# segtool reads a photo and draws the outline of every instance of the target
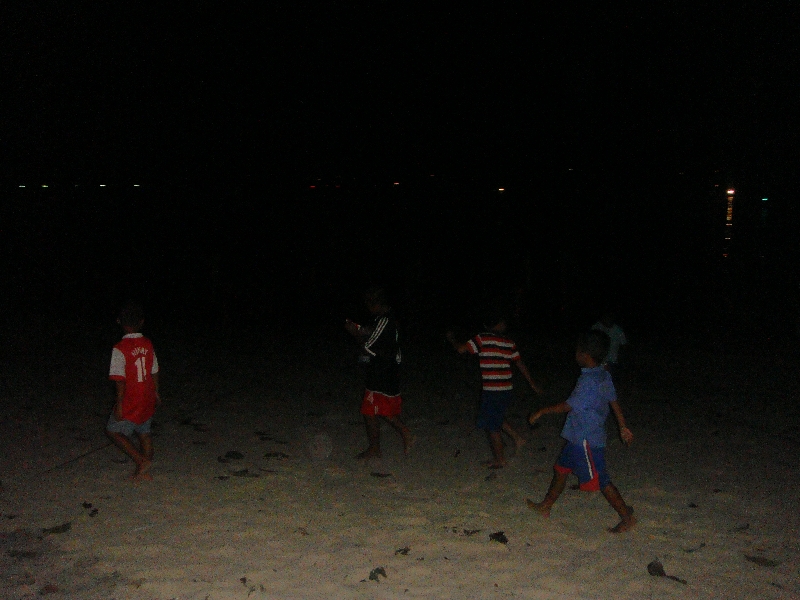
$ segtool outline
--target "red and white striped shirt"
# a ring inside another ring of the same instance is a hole
[[[511,362],[520,361],[520,355],[514,342],[507,338],[491,333],[481,333],[467,342],[470,354],[478,354],[481,371],[483,389],[487,391],[504,391],[513,389]]]

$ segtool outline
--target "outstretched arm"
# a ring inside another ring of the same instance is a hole
[[[532,414],[529,418],[529,424],[533,425],[538,419],[547,414],[566,413],[570,412],[572,409],[570,405],[566,402],[563,402],[543,408]]]
[[[451,344],[456,351],[461,354],[469,353],[469,345],[466,343],[458,343],[455,338],[452,332],[448,331],[446,335],[447,339]]]
[[[520,360],[515,363],[521,373],[525,378],[536,393],[541,395],[543,392],[540,386],[533,380],[531,375],[526,366],[521,360]]]
[[[633,434],[628,428],[621,408],[617,400],[610,402],[611,408],[616,418],[620,432],[620,436],[626,445],[630,445],[633,440]]]

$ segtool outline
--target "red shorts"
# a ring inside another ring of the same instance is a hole
[[[364,415],[376,415],[386,417],[392,417],[401,415],[401,408],[402,400],[401,395],[392,396],[388,396],[379,392],[375,392],[367,389],[364,395],[360,411]]]

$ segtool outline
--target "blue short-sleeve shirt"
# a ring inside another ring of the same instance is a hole
[[[580,376],[567,402],[571,409],[567,417],[561,436],[573,444],[580,444],[585,440],[593,447],[604,447],[606,443],[606,435],[605,422],[609,413],[609,403],[616,400],[616,393],[611,376],[602,366],[591,368],[582,368]]]

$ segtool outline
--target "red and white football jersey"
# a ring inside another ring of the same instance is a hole
[[[152,417],[155,411],[156,401],[156,390],[152,375],[159,371],[157,358],[151,341],[140,333],[126,334],[113,348],[109,378],[115,381],[126,381],[126,387],[121,407],[122,419],[138,424],[144,423]]]

